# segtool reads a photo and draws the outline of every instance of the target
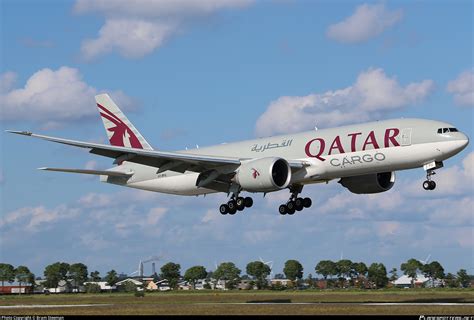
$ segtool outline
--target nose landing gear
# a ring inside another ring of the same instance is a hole
[[[432,161],[432,162],[425,164],[423,167],[426,172],[426,179],[423,183],[423,188],[426,190],[433,190],[436,188],[436,184],[432,179],[431,177],[436,174],[435,170],[438,169],[442,168],[444,165],[442,161]]]
[[[426,179],[428,179],[423,182],[423,186],[424,190],[433,190],[436,188],[436,184],[435,181],[431,180],[431,176],[435,175],[436,173],[435,174],[434,170],[428,170],[427,172]]]

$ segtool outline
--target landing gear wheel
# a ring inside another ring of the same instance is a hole
[[[293,215],[295,212],[295,208],[294,207],[291,209],[288,207],[287,213],[290,215]]]
[[[237,209],[237,205],[235,200],[232,200],[228,202],[227,205],[229,209],[229,213],[231,214],[235,214],[235,213]]]
[[[434,190],[436,188],[436,184],[435,181],[429,181],[429,190]]]
[[[219,210],[222,215],[226,215],[229,211],[229,209],[227,205],[228,204],[222,204],[219,208]]]
[[[431,181],[426,180],[426,181],[423,182],[423,186],[424,190],[432,190],[430,189],[431,185]]]
[[[295,209],[295,202],[293,201],[288,201],[286,205],[288,209],[288,212],[293,211],[294,213]]]
[[[243,197],[238,197],[236,201],[236,207],[238,211],[241,211],[245,209],[245,201]]]
[[[249,208],[252,207],[253,203],[253,199],[250,197],[246,197],[244,200],[245,207]]]
[[[286,215],[287,213],[288,208],[287,207],[286,205],[280,205],[279,208],[279,213],[282,215]]]
[[[304,198],[303,201],[303,205],[306,209],[307,208],[311,207],[312,203],[312,200],[309,198]]]
[[[301,198],[298,198],[294,201],[295,205],[295,210],[298,211],[299,211],[303,210],[304,206],[303,202],[305,201]]]

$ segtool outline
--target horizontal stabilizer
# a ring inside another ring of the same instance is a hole
[[[127,173],[115,171],[99,170],[78,169],[56,168],[42,167],[44,168],[38,168],[39,170],[52,171],[60,172],[73,173],[85,174],[98,175],[102,175],[120,177],[129,177],[134,174],[132,173],[134,172]]]

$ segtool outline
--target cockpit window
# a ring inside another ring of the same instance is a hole
[[[451,132],[459,132],[457,128],[439,128],[437,131],[438,134],[446,133]]]

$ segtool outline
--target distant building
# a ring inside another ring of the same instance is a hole
[[[403,288],[410,288],[412,285],[412,278],[406,275],[403,275],[391,283],[396,287]],[[423,275],[419,274],[418,274],[414,280],[414,283],[415,287],[422,287],[430,280]]]
[[[97,284],[100,288],[101,291],[113,291],[117,289],[117,288],[114,284],[114,286],[107,285],[109,284],[105,281],[101,281],[95,282],[91,281],[89,282],[84,282],[84,285],[91,284]]]
[[[162,280],[155,282],[156,286],[157,285],[159,291],[170,291],[171,289],[171,287],[168,280],[166,279],[164,279]]]
[[[188,290],[192,289],[192,285],[186,281],[183,281],[178,283],[178,289],[181,290]]]
[[[58,286],[55,288],[47,288],[47,291],[50,293],[64,293],[71,292],[71,287],[67,280],[61,280],[58,282]]]
[[[8,285],[0,286],[0,294],[26,294],[33,293],[33,290],[31,284],[25,283],[12,282],[7,284]]]
[[[271,279],[270,282],[271,285],[278,285],[285,286],[287,287],[293,283],[292,280],[288,279]]]

